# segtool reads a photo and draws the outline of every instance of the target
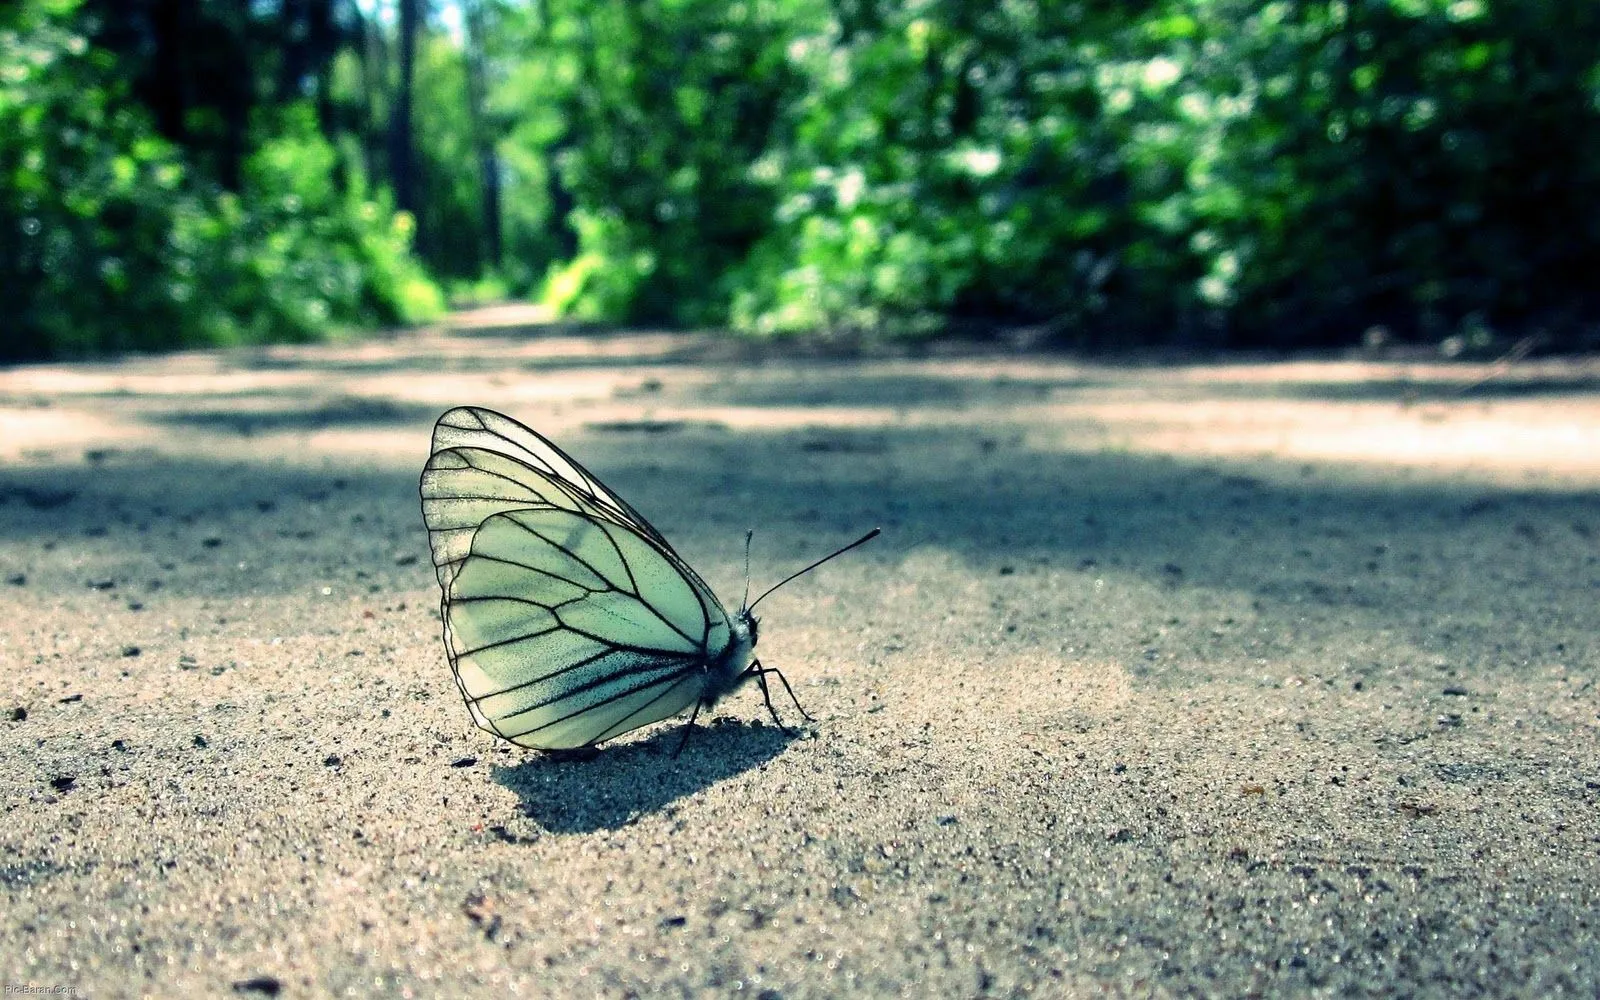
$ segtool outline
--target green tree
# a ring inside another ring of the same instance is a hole
[[[36,0],[0,10],[0,292],[8,299],[0,356],[11,357],[314,337],[334,326],[389,323],[426,316],[439,308],[438,292],[409,255],[410,219],[393,213],[386,195],[370,186],[363,171],[324,138],[310,100],[255,108],[236,164],[224,155],[233,142],[226,127],[209,131],[200,102],[191,105],[181,131],[194,150],[161,133],[156,119],[135,94],[139,77],[114,50],[95,44],[91,35],[102,23],[94,9],[69,0]]]

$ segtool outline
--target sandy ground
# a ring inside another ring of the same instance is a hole
[[[456,329],[369,343],[0,370],[0,981],[91,996],[953,997],[1339,994],[1596,996],[1600,971],[1600,363],[1550,360],[1511,368],[1390,361],[1137,365],[959,351],[854,361],[751,355],[710,337],[515,331],[486,313]],[[498,744],[472,727],[445,665],[416,486],[434,416],[453,403],[493,405],[548,433],[649,515],[731,603],[739,598],[744,528],[754,526],[757,587],[879,523],[885,535],[763,604],[763,661],[783,668],[816,721],[792,738],[773,726],[752,690],[731,698],[676,761],[671,724],[609,744],[589,760],[558,760]]]

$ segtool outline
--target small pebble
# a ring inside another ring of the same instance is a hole
[[[274,976],[262,975],[243,980],[236,981],[232,983],[233,990],[238,993],[257,993],[267,996],[277,996],[282,990],[283,983]]]

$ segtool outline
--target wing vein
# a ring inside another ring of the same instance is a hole
[[[690,672],[686,669],[666,677],[639,684],[580,709],[543,723],[527,732],[536,732],[591,712],[659,684],[670,682],[674,685]],[[497,721],[504,722],[541,707],[545,707],[565,699],[566,695],[516,713],[502,717]]]

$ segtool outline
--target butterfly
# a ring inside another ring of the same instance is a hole
[[[480,407],[457,407],[438,418],[420,485],[422,508],[439,585],[445,649],[457,684],[475,723],[483,730],[522,746],[545,750],[569,750],[593,745],[691,709],[684,744],[698,714],[750,680],[758,682],[769,712],[781,728],[766,679],[774,674],[808,720],[782,673],[754,659],[758,622],[753,608],[778,587],[878,535],[880,528],[791,575],[731,616],[706,583],[642,515],[551,442],[508,416]]]

